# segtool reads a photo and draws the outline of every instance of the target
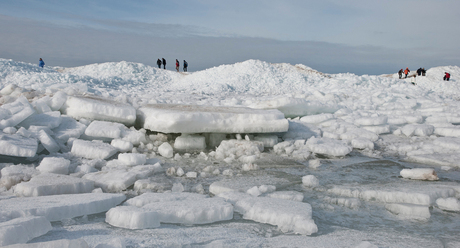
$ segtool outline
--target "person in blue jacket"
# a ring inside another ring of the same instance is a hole
[[[39,60],[39,67],[43,68],[45,64],[43,60],[42,59],[41,57]]]

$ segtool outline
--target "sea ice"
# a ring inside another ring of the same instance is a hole
[[[118,139],[122,137],[122,131],[127,128],[123,124],[105,121],[93,121],[88,126],[85,131],[85,135],[96,138]]]
[[[9,189],[13,186],[23,181],[29,181],[33,175],[41,173],[34,168],[35,167],[31,167],[24,165],[12,165],[10,166],[4,167],[1,171],[1,176],[0,181],[1,185],[5,186],[6,189]]]
[[[286,132],[288,129],[288,121],[284,118],[284,114],[277,110],[258,110],[240,107],[211,106],[197,105],[157,104],[152,104],[138,108],[138,120],[143,127],[152,131],[167,133],[257,133]]]
[[[71,153],[75,156],[91,159],[107,159],[114,155],[118,152],[118,149],[106,143],[94,141],[87,141],[78,139],[73,141],[72,150],[71,148]]]
[[[187,151],[201,151],[205,149],[206,147],[205,137],[200,135],[196,135],[182,134],[182,135],[176,138],[174,144],[174,149],[178,150]]]
[[[20,197],[0,200],[0,218],[8,218],[12,219],[24,216],[44,216],[50,221],[57,221],[72,218],[79,216],[94,214],[104,212],[126,200],[126,196],[122,194],[94,193],[87,193],[85,194],[77,194],[57,195],[34,197]]]
[[[20,96],[17,100],[12,103],[5,104],[0,107],[0,129],[5,129],[3,128],[9,127],[16,126],[30,116],[36,113],[32,106],[24,96]]]
[[[185,224],[189,225],[194,224],[206,224],[221,221],[233,219],[233,206],[225,201],[221,198],[210,198],[200,194],[186,193],[145,193],[140,196],[131,199],[126,202],[125,205],[136,206],[146,210],[158,212],[161,223],[170,223]]]
[[[429,210],[429,206],[412,204],[396,203],[392,203],[394,204],[387,204],[386,203],[385,208],[392,213],[404,219],[413,219],[422,220],[429,219],[431,215]]]
[[[403,169],[400,173],[400,175],[404,178],[420,180],[428,180],[432,181],[435,180],[439,180],[439,179],[434,169],[428,168],[415,168],[413,169]]]
[[[86,127],[85,125],[78,122],[71,117],[67,116],[61,116],[61,120],[62,120],[60,125],[52,130],[54,133],[56,138],[64,142],[66,142],[71,138],[79,138],[85,131]]]
[[[34,238],[41,236],[52,230],[51,224],[45,217],[39,216],[29,216],[27,217],[20,217],[4,222],[0,222],[0,246],[5,246],[15,244],[23,244],[29,241]]]
[[[352,147],[344,143],[344,142],[332,139],[324,138],[317,138],[313,137],[309,139],[308,139],[306,143],[306,144],[310,150],[314,153],[327,155],[337,157],[345,156],[346,155],[352,151]]]
[[[20,196],[27,196],[25,197],[36,196],[55,195],[64,194],[74,194],[87,193],[91,192],[94,188],[94,182],[92,181],[79,178],[71,176],[55,174],[51,173],[41,173],[41,174],[34,176],[30,181],[17,184],[14,189],[14,193]]]
[[[20,157],[35,157],[38,147],[38,143],[36,139],[24,137],[20,135],[15,134],[11,135],[7,134],[0,134],[0,154],[4,155]]]
[[[60,147],[56,142],[48,133],[43,130],[40,130],[38,134],[38,138],[40,142],[45,148],[49,153],[54,153],[58,152],[61,148]]]
[[[78,239],[62,239],[44,242],[34,243],[24,244],[20,244],[7,246],[4,248],[90,248],[90,247],[86,242],[84,239],[80,238]],[[110,248],[108,247],[104,247],[104,246],[101,248]]]
[[[161,156],[168,158],[172,158],[173,156],[173,149],[171,145],[167,142],[165,142],[158,147],[158,152],[159,152]]]
[[[227,178],[222,180],[213,182],[209,187],[209,192],[215,195],[225,192],[234,191],[245,192],[249,189],[255,186],[268,185],[273,185],[277,188],[284,188],[291,185],[301,183],[301,178],[293,175],[281,172],[251,171],[240,176],[231,178]]]
[[[436,200],[436,203],[439,208],[443,210],[450,211],[454,211],[459,212],[460,210],[460,202],[457,198],[453,197],[448,197],[450,198],[440,198]]]
[[[77,119],[85,118],[91,120],[109,121],[122,123],[128,126],[134,125],[136,118],[136,112],[135,108],[128,104],[113,101],[106,99],[95,97],[86,97],[68,96],[66,101],[60,109],[62,113]]]
[[[243,218],[259,222],[278,226],[282,232],[293,232],[297,234],[310,235],[317,232],[318,228],[312,218],[312,209],[310,204],[302,202],[292,201],[275,198],[265,197],[254,197],[247,194],[236,192],[228,192],[217,195],[231,202],[235,207],[235,211],[243,214]]]
[[[61,113],[58,111],[54,111],[52,112],[48,112],[40,114],[34,114],[30,116],[20,123],[18,125],[23,127],[27,129],[31,126],[45,126],[51,129],[58,127],[61,123],[62,122]]]
[[[68,175],[69,173],[70,160],[60,157],[46,157],[44,158],[43,158],[39,165],[36,169],[42,172],[45,172]]]
[[[137,207],[133,206],[119,206],[109,210],[106,214],[106,222],[113,226],[130,229],[138,229],[155,228],[160,226],[160,215],[156,212],[152,210]]]

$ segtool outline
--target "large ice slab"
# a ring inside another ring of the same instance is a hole
[[[118,205],[126,199],[125,195],[121,194],[95,193],[87,193],[85,194],[78,194],[58,195],[34,197],[21,197],[6,199],[2,199],[0,202],[0,217],[2,218],[11,219],[26,216],[44,216],[50,221],[57,221],[76,217],[86,215],[104,212]]]
[[[194,224],[206,224],[221,221],[233,219],[233,206],[229,203],[225,202],[222,198],[210,198],[204,195],[189,193],[145,193],[137,197],[128,200],[125,204],[129,206],[136,206],[146,210],[157,212],[161,223]]]
[[[40,114],[34,114],[30,116],[20,123],[19,122],[19,126],[21,126],[27,129],[31,126],[45,126],[51,129],[58,127],[61,123],[62,119],[61,114],[58,110],[53,112],[48,112]]]
[[[310,235],[317,232],[318,229],[312,217],[312,209],[310,204],[302,202],[266,197],[254,197],[247,194],[236,192],[227,192],[219,195],[218,196],[228,200],[230,202],[235,206],[235,211],[243,214],[243,218],[258,222],[270,224],[278,226],[282,232],[293,232],[297,234]]]
[[[31,138],[27,138],[16,134],[11,135],[2,133],[0,133],[0,154],[4,155],[20,157],[31,157],[35,156],[38,147],[38,143],[36,139]]]
[[[33,177],[30,181],[17,184],[14,189],[14,193],[20,196],[40,196],[49,195],[70,194],[74,194],[87,193],[91,192],[94,188],[94,182],[92,181],[70,176],[51,173],[43,173]]]
[[[109,158],[117,153],[118,149],[106,143],[94,141],[87,141],[78,139],[73,141],[71,152],[73,155],[90,159],[105,159]]]
[[[359,198],[368,201],[376,201],[386,203],[407,203],[421,205],[432,206],[438,198],[446,198],[456,196],[455,186],[450,186],[446,184],[439,184],[434,182],[428,183],[421,181],[414,181],[409,184],[406,182],[386,184],[387,185],[377,184],[373,185],[351,186],[347,187],[347,185],[335,186],[326,191],[340,196]]]
[[[22,244],[27,242],[34,238],[45,234],[52,229],[51,223],[44,217],[40,216],[31,216],[27,217],[16,218],[5,222],[0,222],[0,246],[4,246],[14,244]]]
[[[123,124],[111,122],[103,121],[94,121],[85,129],[85,134],[92,137],[104,138],[115,139],[121,138],[122,132],[125,129],[127,129]]]
[[[90,180],[95,182],[95,187],[100,187],[106,192],[119,192],[125,190],[129,187],[134,184],[136,180],[141,179],[147,178],[152,175],[156,172],[162,169],[160,164],[158,163],[152,165],[140,165],[132,167],[128,167],[123,164],[124,167],[105,170],[84,175],[83,178]]]
[[[79,138],[85,131],[86,127],[85,125],[78,122],[74,119],[72,117],[66,116],[61,116],[61,123],[57,128],[53,129],[56,138],[64,142],[67,142],[69,138]]]
[[[431,215],[428,206],[418,205],[414,204],[400,203],[395,203],[391,204],[384,205],[387,210],[403,219],[413,219],[422,220],[429,219]]]
[[[141,208],[133,206],[119,206],[109,210],[106,214],[106,222],[113,226],[130,229],[138,229],[155,228],[160,226],[160,221],[159,214],[155,211]]]
[[[11,103],[0,106],[0,129],[5,129],[3,128],[9,127],[16,126],[30,116],[36,113],[32,106],[24,96],[20,96],[17,100]]]
[[[134,107],[130,105],[101,98],[93,97],[84,97],[68,96],[67,100],[61,108],[61,111],[65,114],[79,120],[79,119],[84,118],[94,120],[117,122],[122,123],[128,126],[132,126],[136,120],[136,111]]]
[[[245,108],[218,106],[186,105],[172,104],[149,104],[138,109],[138,119],[140,124],[145,128],[154,131],[168,133],[257,133],[286,132],[289,126],[288,122],[283,113],[277,110],[260,110]]]

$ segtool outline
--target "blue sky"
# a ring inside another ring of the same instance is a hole
[[[235,0],[231,1],[199,0],[182,1],[178,0],[159,1],[153,0],[85,0],[73,1],[51,0],[16,0],[12,1],[0,0],[0,32],[4,41],[0,49],[0,57],[35,63],[38,57],[43,57],[48,65],[75,66],[92,63],[124,60],[154,65],[157,57],[165,57],[169,61],[185,59],[189,61],[191,71],[253,59],[259,59],[276,63],[285,62],[293,64],[300,63],[328,73],[351,72],[358,74],[377,74],[390,73],[403,67],[430,67],[442,65],[460,65],[460,49],[457,44],[460,39],[459,15],[460,1],[446,0],[348,0],[325,0],[321,1],[301,0],[274,1],[270,0]]]

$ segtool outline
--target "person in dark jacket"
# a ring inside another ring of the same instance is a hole
[[[163,58],[162,57],[162,62],[165,70],[166,64],[166,60]]]
[[[422,68],[418,68],[420,69],[417,69],[417,75],[420,76],[421,76],[422,72]]]
[[[400,80],[402,78],[403,70],[404,69],[400,69],[398,72],[399,78]]]
[[[425,68],[422,68],[422,76],[426,76],[426,72]]]
[[[449,81],[451,75],[449,74],[451,73],[445,72],[445,75],[443,79],[445,81]]]
[[[183,71],[186,72],[187,72],[188,64],[184,59],[183,64]]]
[[[176,71],[179,72],[179,69],[180,65],[178,60],[176,58]]]
[[[41,57],[39,60],[39,67],[43,68],[45,64],[43,60],[42,59]]]
[[[159,58],[157,61],[158,68],[161,68],[162,62]]]

